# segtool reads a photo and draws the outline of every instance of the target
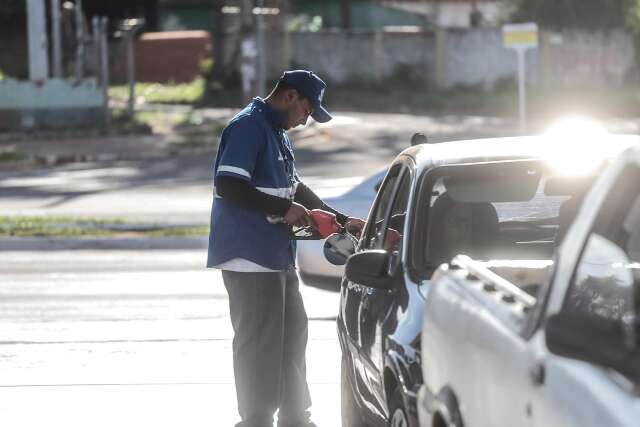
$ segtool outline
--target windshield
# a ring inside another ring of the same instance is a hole
[[[552,173],[539,162],[523,161],[446,167],[433,171],[425,182],[418,219],[421,241],[419,245],[424,268],[429,270],[459,254],[466,254],[477,260],[506,259],[550,259],[555,247],[559,244],[576,214],[584,196],[595,176],[565,177]]]

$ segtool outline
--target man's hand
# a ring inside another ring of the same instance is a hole
[[[388,228],[386,233],[385,240],[383,245],[384,249],[390,251],[396,249],[400,242],[402,237],[400,233],[396,230],[392,228]]]
[[[346,222],[345,225],[346,230],[351,234],[357,237],[359,237],[366,223],[366,222],[359,218],[349,217]]]
[[[286,224],[298,226],[303,227],[301,226],[314,225],[310,217],[307,209],[299,203],[293,202],[284,216],[284,220]]]

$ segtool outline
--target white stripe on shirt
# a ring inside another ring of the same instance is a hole
[[[293,194],[292,187],[271,188],[267,187],[254,187],[259,191],[269,195],[276,196],[282,198],[291,199],[291,195]]]
[[[251,174],[246,170],[238,167],[225,165],[219,165],[217,171],[218,172],[229,172],[244,176],[248,178],[251,178]]]
[[[295,193],[295,189],[297,186],[297,182],[294,187],[271,188],[267,187],[255,187],[255,189],[263,193],[274,196],[287,199],[292,199],[291,195]],[[214,197],[217,198],[223,198],[215,193]]]

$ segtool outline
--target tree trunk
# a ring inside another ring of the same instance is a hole
[[[352,25],[351,12],[351,0],[341,0],[341,27],[346,30],[350,29]]]

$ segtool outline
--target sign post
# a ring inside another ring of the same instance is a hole
[[[40,82],[46,80],[49,74],[48,49],[48,40],[46,28],[46,17],[44,0],[28,0],[26,4],[28,20],[29,71],[30,81]]]
[[[526,111],[526,94],[525,55],[527,50],[538,48],[538,28],[536,23],[525,23],[523,24],[510,24],[502,26],[503,43],[506,48],[516,50],[518,61],[518,80],[520,129],[522,134],[526,133],[527,128]]]

